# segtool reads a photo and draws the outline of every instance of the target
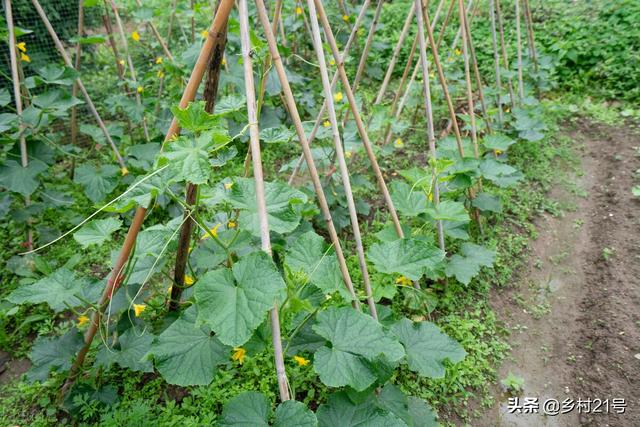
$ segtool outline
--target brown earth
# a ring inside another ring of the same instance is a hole
[[[640,426],[640,199],[632,195],[631,189],[638,181],[634,176],[640,167],[640,135],[630,126],[607,126],[581,120],[567,127],[565,134],[576,142],[582,165],[578,174],[559,166],[558,171],[566,176],[550,195],[565,212],[557,217],[546,213],[536,221],[538,237],[533,243],[527,266],[513,286],[496,292],[492,304],[511,333],[512,356],[500,367],[499,378],[504,379],[511,372],[525,381],[520,401],[527,397],[539,397],[540,409],[538,414],[511,414],[508,409],[508,396],[496,386],[496,405],[470,423],[475,426]],[[591,412],[574,410],[553,416],[543,414],[543,402],[548,399],[558,399],[561,408],[569,408],[579,400],[591,398]],[[626,411],[619,415],[603,402],[607,399],[625,399]]]

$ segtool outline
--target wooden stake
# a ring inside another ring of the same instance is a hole
[[[250,136],[251,151],[255,184],[257,211],[260,226],[262,250],[271,256],[271,247],[265,195],[260,145],[260,140],[257,109],[254,82],[249,31],[248,13],[246,0],[239,0],[240,37],[243,62]],[[278,310],[276,301],[274,308],[270,312],[272,338],[280,397],[281,401],[290,400],[290,396],[284,362]]]
[[[139,108],[142,115],[142,125],[146,141],[149,142],[150,140],[144,108],[142,103],[141,96],[137,88],[139,87],[137,81],[135,70],[131,56],[128,49],[128,43],[123,24],[119,16],[118,10],[114,0],[109,0],[122,41],[124,49],[124,53],[127,59],[127,62],[131,79],[136,87],[134,89],[134,94],[137,106]]]
[[[79,0],[78,5],[78,23],[77,38],[74,68],[78,71],[80,70],[81,58],[81,39],[84,33],[84,0]],[[70,127],[71,133],[71,144],[75,147],[77,144],[77,135],[78,131],[77,116],[77,109],[74,104],[71,111]],[[78,89],[77,84],[75,81],[72,90],[72,96],[73,98],[77,97],[77,93]]]
[[[424,25],[423,10],[421,6],[421,0],[415,0],[414,7],[417,24],[417,30],[419,43],[420,61],[422,70],[423,80],[424,101],[427,126],[427,130],[429,153],[431,158],[436,159],[435,137],[430,87],[430,79],[429,72],[426,49],[427,49],[424,32]],[[441,220],[436,220],[439,246],[444,252],[445,248],[443,226]],[[435,206],[439,206],[439,186],[436,175],[434,182],[433,189],[433,199]]]
[[[17,48],[16,44],[15,31],[13,19],[11,0],[4,0],[5,15],[7,24],[9,41],[9,51],[14,99],[16,109],[16,113],[19,117],[20,122],[19,131],[19,146],[21,158],[21,166],[24,168],[28,167],[28,155],[26,139],[24,134],[25,128],[22,115],[23,111],[22,99],[20,87],[20,79],[18,71]],[[27,248],[29,251],[33,249],[33,235],[29,218],[26,227],[26,238]],[[24,196],[25,207],[29,207],[31,204],[30,196]]]
[[[520,0],[515,0],[516,27],[517,51],[517,64],[518,86],[519,100],[521,104],[524,97],[523,71],[522,56],[522,42],[521,37],[520,18]]]
[[[360,268],[362,275],[367,301],[371,315],[374,319],[378,318],[374,299],[373,298],[370,280],[359,225],[355,203],[350,181],[350,177],[344,153],[344,149],[342,143],[339,131],[339,127],[335,109],[332,90],[327,69],[316,11],[313,0],[307,0],[314,47],[317,55],[327,108],[331,125],[336,155],[347,202]]]
[[[102,16],[104,26],[108,36],[109,43],[113,52],[117,70],[119,78],[122,80],[124,79],[124,70],[123,66],[120,62],[120,57],[118,52],[117,45],[114,38],[109,15],[108,8],[109,10],[107,0],[104,0],[104,13]]]
[[[98,112],[81,80],[79,76],[76,80],[78,87],[82,93],[88,107],[92,113],[100,128],[112,149],[121,168],[123,174],[129,173],[118,150]],[[67,67],[73,68],[71,61],[65,49],[42,8],[38,1],[39,0],[32,0],[33,5],[48,31],[53,40],[56,47],[63,59]]]
[[[359,112],[355,97],[348,80],[344,66],[344,62],[340,55],[339,51],[323,6],[320,0],[314,0],[317,9],[318,15],[322,23],[326,38],[330,47],[339,72],[343,88],[345,90],[350,107],[351,113],[353,114],[359,134],[363,142],[364,146],[366,152],[377,180],[378,186],[382,194],[392,219],[394,226],[399,237],[403,239],[404,235],[401,227],[399,219],[385,181],[379,166],[370,140]]]
[[[352,88],[354,92],[357,91],[357,88],[362,78],[367,59],[372,45],[373,44],[373,40],[381,12],[383,0],[378,0],[373,20],[369,28],[369,33],[367,38],[365,44],[358,66]]]
[[[79,352],[70,370],[66,380],[60,392],[60,398],[72,387],[84,363],[85,358],[96,334],[109,298],[123,279],[121,275],[125,265],[128,260],[147,211],[146,207],[138,207],[135,214],[124,242],[101,297],[98,306],[98,310],[93,313],[90,327],[86,332],[84,338],[84,346]],[[193,101],[210,59],[216,38],[223,36],[222,31],[226,25],[234,0],[221,0],[221,4],[215,16],[207,38],[202,47],[199,55],[179,104],[179,108],[186,108],[191,101]],[[180,133],[175,116],[165,138],[164,143]]]
[[[503,120],[503,114],[501,97],[502,89],[500,63],[498,48],[496,25],[495,6],[495,0],[489,0],[490,16],[491,23],[492,41],[494,61],[495,77],[496,90],[497,94],[496,99],[496,104],[498,112],[498,126],[502,128]]]
[[[256,7],[268,44],[273,63],[275,68],[282,88],[288,111],[294,124],[296,131],[316,194],[318,201],[330,238],[335,250],[342,277],[346,287],[353,299],[352,303],[355,309],[360,310],[360,303],[356,297],[343,252],[331,215],[330,211],[319,176],[298,111],[285,71],[267,13],[264,0],[256,0]]]
[[[498,25],[503,63],[505,69],[509,71],[509,65],[504,34],[504,28],[503,24],[501,11],[500,6],[500,0],[495,0],[496,13]],[[507,82],[510,98],[512,109],[515,108],[515,100],[512,77],[508,76]]]
[[[535,41],[533,25],[533,20],[529,2],[528,0],[523,0],[525,21],[526,22],[528,37],[530,58],[534,66],[534,70],[537,74],[538,71],[537,54],[535,46]]]
[[[436,46],[437,46],[438,50],[444,38],[444,34],[449,22],[453,12],[456,0],[450,0],[449,6],[446,17],[440,32]]]

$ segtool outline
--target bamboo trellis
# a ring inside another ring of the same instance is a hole
[[[344,49],[340,52],[322,0],[306,0],[309,19],[306,23],[318,62],[324,97],[324,102],[311,134],[307,137],[274,35],[281,29],[281,1],[276,2],[273,19],[269,20],[264,0],[255,0],[257,16],[267,41],[270,56],[262,63],[265,70],[274,67],[281,87],[283,103],[295,128],[302,151],[301,159],[294,171],[305,161],[339,266],[344,284],[356,309],[361,308],[310,147],[324,114],[328,114],[342,186],[345,190],[349,214],[366,300],[372,317],[377,319],[377,315],[351,183],[351,176],[347,163],[332,91],[339,77],[349,105],[348,113],[353,117],[379,189],[398,237],[405,237],[363,116],[355,98],[356,89],[363,79],[365,66],[382,8],[382,0],[378,2],[353,83],[349,81],[345,67],[345,59],[365,16],[370,0],[364,1]],[[441,0],[437,6],[433,25],[430,20],[428,5],[421,0],[415,0],[409,10],[380,88],[375,99],[376,104],[382,101],[414,17],[417,28],[417,33],[391,106],[391,114],[398,118],[406,100],[411,83],[416,79],[418,70],[422,70],[422,86],[429,157],[436,159],[436,137],[431,88],[430,68],[434,67],[447,105],[447,109],[460,156],[464,157],[462,135],[439,55],[438,48],[447,25],[452,19],[456,0],[451,0],[438,41],[434,36],[434,28],[444,9],[445,1]],[[247,0],[238,0],[239,26],[248,119],[250,154],[254,180],[262,250],[271,256],[271,245],[265,195],[259,128],[260,109],[264,95],[264,85],[259,86],[256,97]],[[226,43],[226,26],[235,2],[231,0],[221,0],[179,104],[182,109],[194,100],[205,72],[210,71],[205,86],[206,111],[212,112],[215,104],[218,80]],[[139,207],[136,211],[123,244],[92,317],[90,325],[84,336],[84,344],[72,366],[61,393],[69,389],[79,374],[88,351],[100,326],[105,308],[111,296],[120,284],[123,270],[130,256],[147,212],[147,207]],[[453,47],[461,39],[464,64],[466,106],[470,121],[470,134],[475,158],[479,158],[479,132],[477,128],[472,75],[472,67],[477,91],[489,132],[490,118],[486,109],[482,82],[472,39],[468,10],[462,0],[457,0],[459,28]],[[170,309],[178,308],[192,231],[190,217],[198,187],[187,185],[184,219],[179,241],[175,272],[176,292],[171,294]],[[508,68],[499,0],[490,0],[489,7],[491,23],[499,125],[503,122],[499,49],[504,65]],[[535,68],[537,59],[534,42],[532,15],[527,1],[516,0],[516,15],[518,87],[520,102],[524,97],[522,43],[520,31],[520,13],[524,15],[530,57]],[[284,361],[277,301],[269,312],[277,379],[282,402],[291,398]],[[4,0],[9,28],[12,73],[18,116],[22,109],[10,0]],[[125,172],[124,163],[79,78],[77,84]],[[32,1],[68,67],[72,67],[70,60],[37,0]],[[124,28],[114,1],[109,0],[122,38],[131,76],[136,81],[132,58],[128,51]],[[330,80],[323,46],[323,35],[338,69]],[[148,25],[168,58],[172,58],[169,47],[151,21]],[[181,132],[175,116],[166,134],[163,145]],[[417,50],[419,57],[404,95],[400,96]],[[435,175],[432,182],[433,200],[436,207],[440,202],[438,179]],[[439,219],[436,224],[440,249],[445,250],[443,223]],[[22,166],[27,167],[26,141],[21,131],[20,144]],[[79,43],[76,53],[76,70],[80,63]],[[512,84],[509,78],[509,91],[514,104]],[[77,31],[80,38],[83,31],[81,20]],[[194,22],[192,18],[190,34],[194,37]],[[84,0],[79,0],[80,12]],[[145,123],[145,138],[149,138]]]

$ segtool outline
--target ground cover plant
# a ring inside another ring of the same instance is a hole
[[[487,299],[492,286],[507,284],[515,271],[536,211],[553,209],[544,198],[554,157],[567,155],[567,145],[555,136],[559,121],[570,113],[565,96],[593,85],[593,95],[636,100],[635,87],[622,68],[637,69],[637,55],[608,61],[610,51],[633,43],[630,16],[596,2],[589,8],[591,20],[613,24],[616,34],[595,56],[587,53],[594,34],[581,22],[561,16],[562,2],[506,1],[289,2],[205,1],[81,1],[64,26],[51,18],[63,13],[54,2],[5,1],[1,34],[6,57],[1,104],[0,231],[5,241],[0,296],[1,346],[6,358],[25,362],[0,389],[3,424],[204,425],[437,425],[468,416],[464,403],[476,395],[489,406],[488,383],[496,382],[495,365],[509,349]],[[38,40],[57,40],[48,50],[35,52]],[[638,15],[631,1],[623,9]]]

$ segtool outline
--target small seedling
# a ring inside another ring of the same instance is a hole
[[[518,393],[523,391],[525,381],[524,378],[517,376],[511,372],[509,372],[506,378],[502,379],[501,382],[502,385],[507,392],[514,393]]]
[[[602,251],[602,256],[605,261],[608,261],[614,254],[615,256],[615,248],[611,248],[605,247]]]

